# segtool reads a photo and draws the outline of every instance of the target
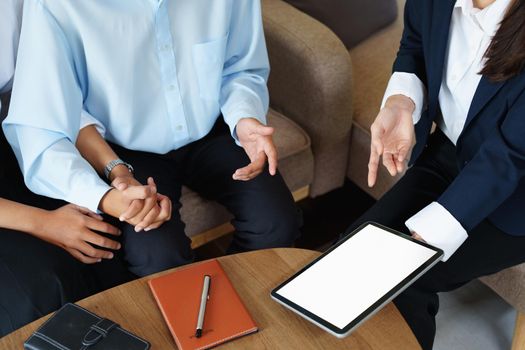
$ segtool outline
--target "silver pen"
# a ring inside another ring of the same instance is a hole
[[[211,281],[211,276],[207,275],[204,276],[201,298],[200,306],[198,316],[195,336],[199,339],[202,335],[203,326],[206,308],[207,302],[209,298],[209,293]]]

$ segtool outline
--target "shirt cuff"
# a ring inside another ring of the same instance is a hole
[[[405,224],[411,232],[415,232],[423,238],[427,243],[443,250],[444,254],[443,261],[447,261],[464,242],[468,237],[466,230],[461,225],[443,206],[436,202],[433,202],[408,220]]]
[[[71,203],[75,204],[88,209],[95,213],[102,214],[102,212],[98,209],[102,198],[113,188],[100,179],[86,179],[86,186],[82,188],[77,188],[73,189],[66,200]]]
[[[106,130],[103,124],[98,120],[91,115],[86,111],[82,109],[80,120],[80,126],[79,130],[81,130],[86,127],[92,125],[94,125],[97,130],[102,136],[103,137],[105,137]]]
[[[262,106],[255,106],[251,104],[239,104],[233,108],[229,111],[223,111],[224,120],[228,125],[230,129],[232,136],[238,145],[240,145],[236,131],[236,127],[239,121],[244,118],[252,118],[256,119],[266,126],[267,122],[266,114]]]
[[[426,94],[426,88],[422,81],[418,78],[416,74],[401,72],[394,72],[390,79],[383,98],[381,106],[381,110],[384,107],[388,98],[395,95],[403,95],[408,97],[415,103],[415,109],[413,113],[413,119],[414,125],[418,123],[421,117],[422,112],[426,106],[426,102],[425,98]]]

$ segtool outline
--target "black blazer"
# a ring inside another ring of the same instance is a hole
[[[486,218],[497,227],[508,234],[525,236],[525,72],[505,82],[495,84],[483,76],[479,84],[469,110],[466,123],[457,143],[457,156],[460,173],[438,200],[462,225],[468,232]],[[455,0],[407,0],[405,11],[405,26],[400,48],[393,68],[395,72],[415,73],[427,87],[428,95],[428,105],[416,127],[417,143],[413,151],[411,160],[412,164],[421,153],[426,143],[432,125],[439,113],[438,94],[443,77],[443,70],[448,40],[450,24]]]

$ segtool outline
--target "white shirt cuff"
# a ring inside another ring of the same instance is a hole
[[[443,261],[447,261],[464,242],[468,237],[466,230],[461,225],[450,212],[437,202],[433,202],[415,215],[407,220],[405,224],[411,232],[415,232],[423,238],[427,243],[443,250],[444,254]]]
[[[102,136],[103,137],[105,137],[105,134],[106,130],[103,124],[98,120],[84,110],[82,110],[80,120],[80,126],[79,130],[81,130],[86,127],[92,125],[94,125],[97,130]]]
[[[415,103],[415,109],[413,113],[413,121],[415,125],[420,120],[422,112],[426,106],[426,88],[422,81],[418,78],[416,74],[401,72],[394,72],[390,79],[383,98],[381,106],[381,110],[385,105],[387,100],[390,96],[399,95],[403,95],[408,97]]]

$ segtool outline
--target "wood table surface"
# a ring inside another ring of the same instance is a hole
[[[395,306],[391,303],[366,322],[345,339],[338,339],[286,309],[271,299],[270,291],[300,268],[320,255],[320,253],[303,249],[284,248],[258,251],[222,257],[218,259],[260,329],[258,333],[241,338],[223,345],[219,349],[316,349],[412,350],[420,348],[414,336]],[[148,276],[111,289],[82,300],[78,304],[101,316],[112,320],[151,343],[153,349],[163,350],[176,349],[176,345],[171,336],[148,286],[147,282],[152,276]],[[23,349],[23,342],[50,316],[46,316],[0,339],[0,349]],[[156,276],[170,272],[166,271],[155,275]]]

